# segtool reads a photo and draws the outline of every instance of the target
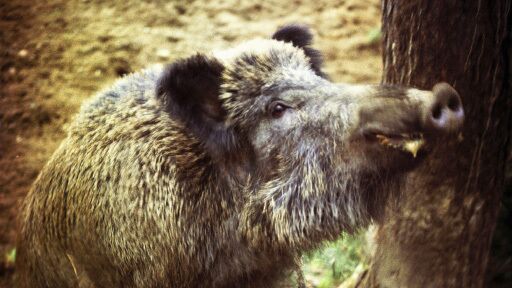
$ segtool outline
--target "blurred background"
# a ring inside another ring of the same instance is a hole
[[[315,47],[322,51],[325,59],[325,70],[335,82],[379,83],[382,73],[380,19],[380,0],[250,1],[221,0],[203,1],[61,0],[33,1],[29,0],[9,0],[0,4],[0,255],[0,287],[8,287],[14,270],[15,248],[15,219],[20,202],[41,168],[64,137],[66,128],[83,101],[99,90],[113,83],[117,78],[155,63],[168,63],[191,54],[225,48],[254,37],[269,37],[279,26],[289,23],[305,23],[313,29],[315,36]],[[339,241],[304,257],[307,283],[316,287],[337,287],[355,272],[364,270],[365,249],[362,244],[365,232],[361,231],[357,236],[343,236]],[[505,254],[511,252],[505,241],[499,244]],[[509,227],[502,229],[507,237],[511,237]]]

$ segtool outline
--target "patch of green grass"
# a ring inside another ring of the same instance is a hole
[[[15,263],[16,255],[16,249],[14,248],[10,250],[5,254],[5,260],[7,264],[13,264]]]
[[[344,233],[339,240],[328,244],[322,248],[304,256],[303,263],[304,274],[307,281],[311,283],[316,287],[322,288],[335,287],[340,284],[346,279],[352,275],[359,263],[363,261],[364,257],[363,244],[363,231],[353,236]]]
[[[376,27],[374,28],[368,32],[368,44],[371,44],[380,43],[382,36],[382,32],[380,27]]]
[[[4,264],[6,268],[9,268],[14,267],[14,263],[16,262],[16,248],[12,248],[12,249],[5,252],[4,257]],[[2,266],[2,262],[0,259],[0,266]]]

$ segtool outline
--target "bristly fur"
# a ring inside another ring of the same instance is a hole
[[[224,67],[217,59],[201,54],[196,55],[185,59],[179,60],[167,66],[157,83],[156,95],[170,115],[184,124],[187,129],[202,142],[209,151],[211,156],[218,160],[225,158],[233,158],[236,153],[231,153],[240,149],[233,134],[233,129],[223,124],[226,117],[226,112],[222,106],[219,98],[222,74]]]
[[[322,71],[323,59],[321,53],[317,50],[311,47],[313,36],[308,26],[296,24],[291,24],[282,27],[273,34],[272,39],[285,42],[292,43],[296,47],[303,49],[305,54],[309,59],[312,68],[318,76],[325,78],[329,77]]]
[[[209,58],[204,55],[198,54],[189,58],[177,61],[166,67],[157,84],[156,92],[157,96],[170,114],[179,119],[189,128],[203,137],[217,123],[221,123],[224,119],[226,114],[222,107],[218,97],[220,89],[222,71],[224,70],[223,65],[215,59]]]
[[[313,35],[308,27],[304,25],[294,24],[290,24],[280,28],[273,34],[272,38],[279,41],[290,42],[296,47],[301,48],[308,46],[312,44]]]
[[[68,135],[39,175],[23,204],[17,258],[18,287],[178,287],[279,287],[298,266],[303,253],[339,236],[342,231],[351,232],[380,218],[386,204],[406,170],[402,163],[413,163],[402,152],[385,150],[362,137],[361,128],[366,126],[392,128],[407,126],[419,119],[419,98],[394,87],[339,85],[321,77],[319,53],[311,47],[311,33],[305,27],[289,26],[276,32],[273,39],[250,41],[220,56],[194,55],[163,68],[159,66],[125,77],[84,105],[69,129]],[[275,103],[283,109],[274,114]]]

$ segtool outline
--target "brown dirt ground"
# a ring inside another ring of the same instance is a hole
[[[49,0],[45,1],[11,0],[0,2],[0,287],[7,287],[14,269],[5,256],[15,245],[16,226],[15,221],[20,203],[39,171],[65,135],[66,127],[84,100],[122,75],[140,69],[153,63],[166,63],[195,52],[224,48],[241,41],[255,37],[267,37],[279,26],[288,23],[308,23],[315,30],[316,46],[324,53],[327,71],[334,81],[353,82],[379,82],[382,69],[379,44],[370,39],[380,24],[379,0],[317,0],[313,1],[299,0],[288,1],[276,0],[265,1],[231,0],[196,1],[186,4],[181,1],[86,0]]]

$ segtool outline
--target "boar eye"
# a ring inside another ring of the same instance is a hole
[[[274,118],[279,118],[283,116],[285,111],[290,107],[280,102],[272,102],[269,108],[271,116]]]

